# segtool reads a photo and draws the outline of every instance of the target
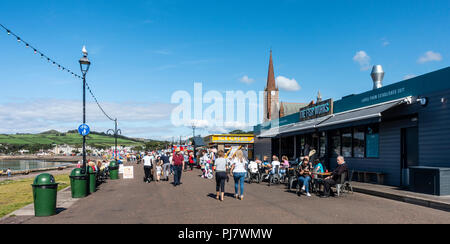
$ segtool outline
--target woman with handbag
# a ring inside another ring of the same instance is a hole
[[[240,200],[243,200],[244,196],[244,183],[247,172],[246,167],[247,162],[245,158],[242,150],[238,150],[235,155],[234,159],[232,160],[231,173],[235,181],[235,198],[239,200],[239,189],[240,191]]]
[[[228,177],[227,172],[228,168],[227,163],[228,163],[226,157],[225,159],[225,154],[223,150],[221,150],[217,153],[219,158],[215,160],[214,165],[215,170],[216,174],[216,199],[222,201],[224,200],[225,186],[225,181],[226,181]]]

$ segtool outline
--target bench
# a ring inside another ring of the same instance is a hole
[[[359,182],[370,183],[370,177],[374,175],[376,175],[377,179],[377,184],[381,184],[380,185],[384,184],[384,179],[385,173],[379,172],[363,171],[359,171],[355,170],[354,172],[357,176],[357,179]]]

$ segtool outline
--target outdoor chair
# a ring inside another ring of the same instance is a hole
[[[262,167],[258,170],[260,171],[260,176],[258,184],[259,183],[260,183],[270,174],[266,173],[266,168]]]
[[[336,184],[336,189],[338,197],[343,193],[346,191],[348,192],[346,193],[353,193],[353,188],[351,182],[351,181],[353,177],[354,171],[353,169],[349,177],[348,176],[348,172],[344,172],[341,176],[339,180],[340,180],[339,184]]]
[[[297,182],[298,182],[298,170],[297,172],[298,165],[296,165],[291,168],[287,170],[286,176],[288,183],[288,191],[291,191],[294,187],[294,183]]]
[[[270,174],[269,179],[269,187],[272,184],[280,184],[281,179],[279,173],[280,166],[276,166],[273,173]]]

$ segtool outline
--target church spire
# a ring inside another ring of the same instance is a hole
[[[322,96],[320,92],[320,89],[318,92],[317,99],[317,103],[322,101]]]
[[[275,78],[273,64],[272,54],[272,50],[270,50],[270,55],[269,68],[267,84],[266,89],[268,91],[278,91],[278,89],[276,86],[275,82]]]

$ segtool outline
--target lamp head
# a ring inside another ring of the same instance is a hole
[[[84,45],[82,49],[83,55],[83,57],[79,60],[80,66],[80,68],[83,74],[86,74],[88,71],[91,63],[87,57],[88,53],[85,46]]]

